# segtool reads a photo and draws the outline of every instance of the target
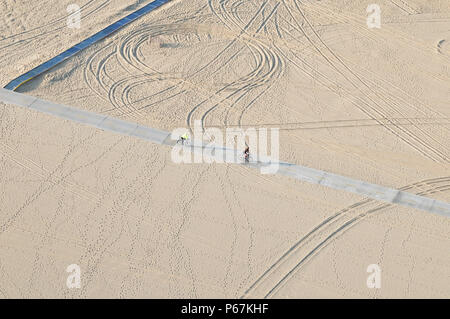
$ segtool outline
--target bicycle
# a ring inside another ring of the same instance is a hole
[[[186,139],[182,137],[180,137],[176,142],[176,144],[180,144],[184,146],[189,146],[190,144],[190,140],[188,139]]]
[[[240,162],[244,164],[248,164],[249,163],[253,160],[251,155],[248,153],[242,153],[239,157]]]

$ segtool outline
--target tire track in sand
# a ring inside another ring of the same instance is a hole
[[[254,282],[243,294],[240,298],[267,298],[274,297],[279,290],[297,271],[314,257],[321,249],[325,247],[339,236],[364,218],[375,213],[393,206],[392,204],[380,204],[376,201],[371,199],[365,199],[343,209],[324,220],[315,227],[294,244],[261,275]],[[421,191],[415,192],[418,195],[428,195],[437,192],[446,192],[450,190],[450,177],[441,177],[420,181],[400,188],[401,191],[412,190],[417,187]],[[359,212],[362,208],[365,212]]]

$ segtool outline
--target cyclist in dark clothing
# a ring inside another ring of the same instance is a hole
[[[250,155],[249,151],[249,147],[247,146],[244,151],[244,156],[245,162],[249,162],[249,155]]]

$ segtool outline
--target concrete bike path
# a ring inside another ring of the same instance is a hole
[[[445,202],[382,186],[311,168],[283,162],[276,162],[280,165],[277,173],[304,181],[328,187],[353,193],[381,201],[396,204],[450,217],[450,203]],[[75,122],[120,134],[127,135],[155,143],[174,146],[175,142],[171,138],[171,133],[104,115],[75,108],[55,103],[5,89],[0,89],[0,101],[9,104],[20,106]],[[232,152],[236,155],[235,150],[217,146],[205,146],[195,149],[195,144],[192,150],[203,152],[207,148],[214,149],[220,152]],[[250,163],[248,166],[257,168],[263,166],[258,163]]]

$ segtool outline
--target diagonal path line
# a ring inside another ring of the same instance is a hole
[[[328,187],[353,193],[381,201],[396,204],[450,217],[450,203],[445,202],[399,190],[378,185],[320,170],[283,162],[276,162],[279,166],[277,173],[304,181]],[[24,107],[78,123],[121,134],[135,137],[159,144],[172,145],[176,144],[171,138],[170,132],[147,127],[136,123],[124,121],[116,118],[63,105],[55,103],[5,89],[0,89],[0,101],[6,103]],[[210,148],[207,153],[214,153],[213,149],[220,152],[214,154],[228,153],[232,152],[235,159],[234,163],[238,162],[236,158],[236,150],[218,146],[206,146],[196,147],[194,142],[194,146],[190,146],[194,152],[198,151],[203,153],[206,148]],[[259,162],[253,162],[248,166],[258,168],[268,165]]]
[[[23,74],[13,80],[6,85],[5,88],[13,91],[23,84],[57,65],[95,43],[96,43],[144,15],[149,12],[154,10],[172,0],[155,0],[107,27],[58,55],[54,57],[46,62]]]

